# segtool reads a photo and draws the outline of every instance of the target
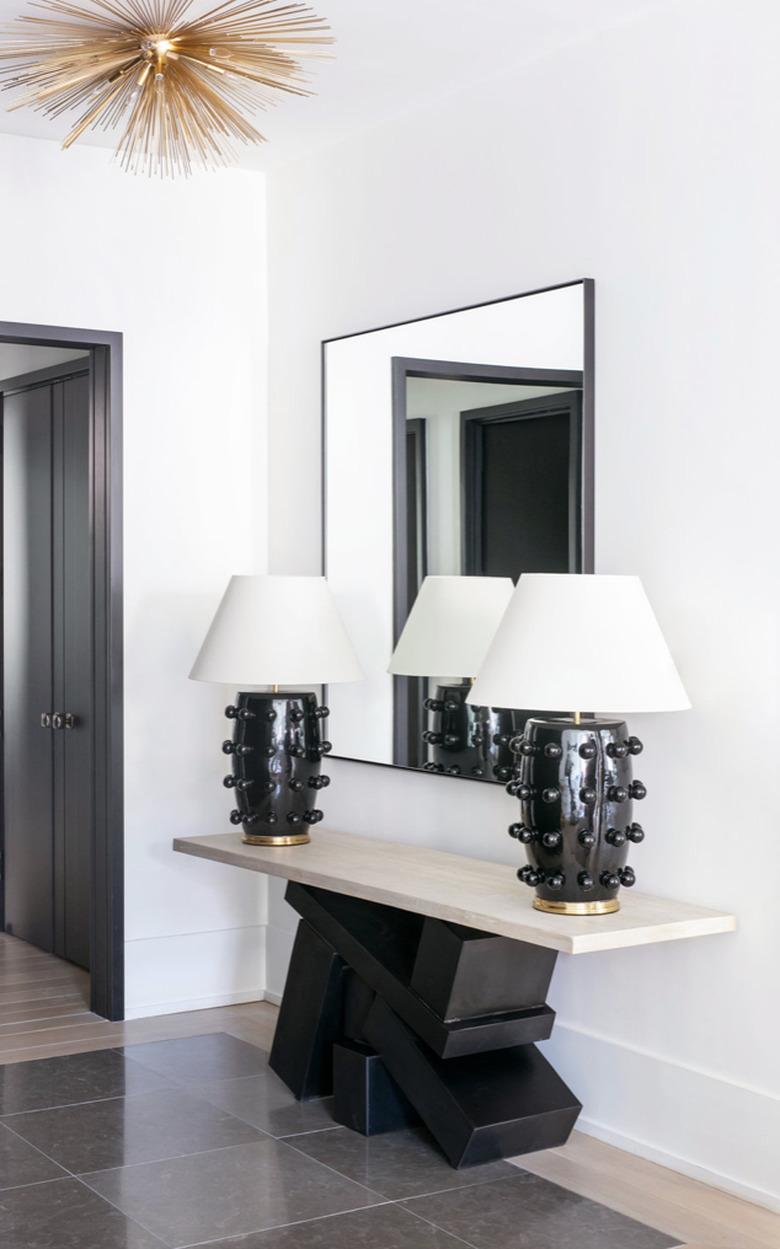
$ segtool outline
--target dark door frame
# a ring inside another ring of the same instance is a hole
[[[94,750],[93,793],[95,814],[92,843],[92,893],[90,949],[91,1009],[97,1014],[112,1020],[124,1018],[124,753],[123,730],[123,592],[122,569],[122,337],[120,333],[4,322],[0,321],[0,342],[90,350],[91,399],[91,480],[93,524]]]

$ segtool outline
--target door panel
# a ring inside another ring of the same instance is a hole
[[[6,927],[16,935],[49,951],[53,950],[52,732],[40,726],[42,713],[51,712],[52,682],[51,626],[52,622],[51,393],[49,386],[7,396],[4,403],[4,587],[5,775]]]
[[[18,936],[82,966],[89,968],[93,818],[93,690],[90,378],[85,374],[32,387],[4,398],[4,623],[4,658],[6,710],[5,757],[6,780],[5,825],[7,857],[6,926]],[[41,728],[40,717],[44,711],[60,717],[74,716],[74,727]]]
[[[547,572],[564,573],[569,570],[569,414],[539,417],[483,425],[482,530],[481,559],[483,575],[517,577],[523,572]],[[544,475],[539,472],[539,465],[544,465]]]

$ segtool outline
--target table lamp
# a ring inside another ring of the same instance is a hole
[[[631,712],[652,712],[687,709],[690,704],[642,585],[637,577],[584,574],[523,574],[468,697],[471,702],[548,708],[551,714],[528,719],[523,735],[510,743],[517,762],[507,791],[520,799],[520,821],[510,825],[509,834],[525,844],[529,863],[518,871],[519,880],[536,889],[535,908],[561,914],[602,914],[619,910],[618,888],[635,884],[635,873],[626,861],[629,845],[643,841],[644,831],[632,818],[632,802],[646,797],[645,785],[632,777],[632,759],[642,751],[642,744],[618,717]]]
[[[508,780],[512,773],[513,758],[508,748],[515,728],[510,710],[469,704],[466,697],[512,594],[514,585],[509,577],[453,576],[426,576],[401,633],[388,669],[391,674],[435,679],[435,696],[424,698],[424,707],[430,714],[429,727],[422,733],[430,754],[423,770]]]
[[[320,770],[321,758],[331,750],[331,743],[322,739],[321,727],[329,712],[326,706],[318,706],[316,693],[279,689],[284,685],[304,686],[358,680],[363,676],[324,576],[232,576],[190,674],[190,679],[228,684],[240,689],[235,703],[227,707],[224,715],[234,722],[233,738],[222,743],[222,751],[232,758],[232,772],[224,778],[224,785],[235,792],[237,805],[230,815],[231,824],[243,826],[243,842],[252,845],[290,846],[309,842],[308,826],[321,821],[323,813],[316,805],[317,792],[331,782]]]

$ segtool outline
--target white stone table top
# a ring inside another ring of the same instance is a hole
[[[728,913],[621,889],[619,911],[605,916],[578,916],[549,914],[533,909],[533,892],[519,884],[513,867],[436,850],[316,827],[311,830],[310,844],[288,847],[264,847],[244,845],[240,832],[174,839],[175,851],[434,917],[571,954],[578,954],[735,931],[736,917]]]

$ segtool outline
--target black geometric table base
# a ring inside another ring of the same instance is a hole
[[[290,882],[285,897],[301,916],[270,1059],[271,1067],[300,1100],[333,1094],[336,1120],[366,1135],[389,1131],[421,1118],[455,1168],[561,1145],[566,1141],[582,1106],[532,1043],[549,1037],[555,1014],[544,1002],[556,957],[556,951],[324,890]]]
[[[392,1077],[378,1053],[365,1044],[348,1040],[334,1044],[333,1052],[334,1116],[337,1121],[366,1136],[377,1135],[419,1122],[419,1116]]]

